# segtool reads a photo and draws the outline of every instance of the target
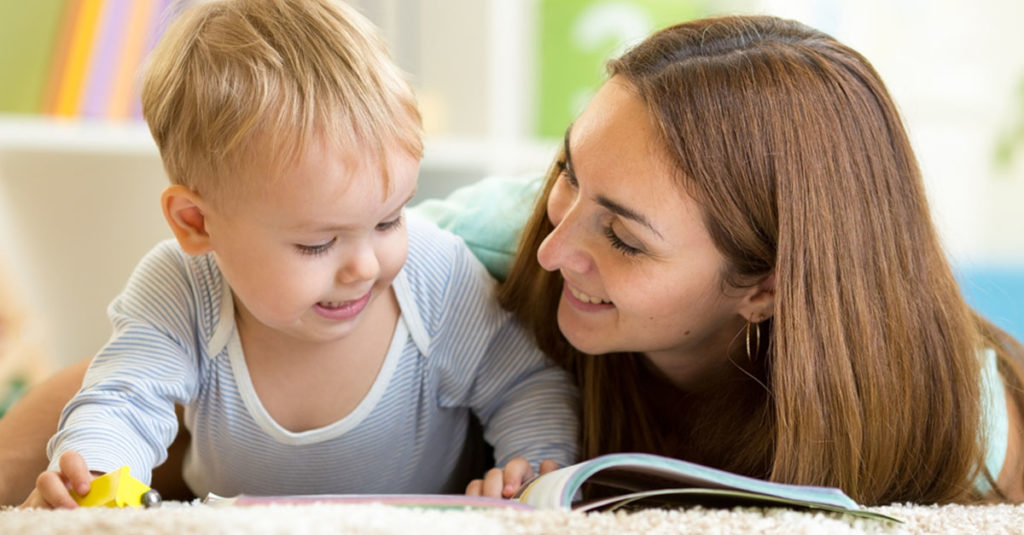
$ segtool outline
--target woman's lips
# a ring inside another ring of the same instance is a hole
[[[565,281],[563,294],[568,302],[576,308],[587,311],[605,310],[614,307],[614,304],[609,301],[593,297],[573,287]]]

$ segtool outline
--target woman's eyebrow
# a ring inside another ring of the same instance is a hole
[[[614,201],[602,195],[596,196],[596,202],[603,207],[619,216],[632,220],[641,224],[649,229],[660,238],[664,240],[662,235],[651,223],[645,216]]]
[[[564,147],[563,148],[566,169],[569,175],[574,177],[574,173],[572,169],[572,164],[570,148],[570,134],[574,123],[570,123],[565,132],[563,140]]]
[[[665,239],[661,234],[645,216],[614,201],[602,195],[598,195],[595,200],[598,204],[615,214],[639,223],[646,227],[663,240]],[[573,124],[571,123],[567,128],[563,140],[564,146],[565,168],[569,176],[576,178],[572,163],[569,140]]]

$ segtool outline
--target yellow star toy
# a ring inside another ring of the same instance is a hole
[[[155,507],[161,503],[161,498],[158,492],[131,476],[129,466],[125,466],[92,480],[90,490],[85,496],[81,496],[72,490],[71,495],[80,506],[91,507]]]

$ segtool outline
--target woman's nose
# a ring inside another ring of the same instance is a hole
[[[537,260],[546,271],[566,270],[576,273],[585,273],[591,265],[590,255],[587,253],[580,225],[575,218],[571,209],[564,213],[551,232],[540,245],[537,252]]]

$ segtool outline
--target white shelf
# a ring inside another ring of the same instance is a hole
[[[42,116],[26,116],[0,115],[0,150],[14,150],[57,153],[70,153],[79,152],[109,154],[140,155],[157,155],[158,151],[145,124],[140,121],[117,122],[79,119],[65,119]]]
[[[0,115],[0,151],[24,151],[48,153],[94,153],[115,156],[157,156],[158,151],[145,124],[140,121],[118,122],[61,119],[48,117]],[[474,138],[441,137],[426,139],[422,169],[428,172],[461,171],[485,174],[517,174],[532,172],[540,173],[548,166],[557,149],[557,141],[524,140],[500,143]]]
[[[478,170],[488,174],[518,174],[526,172],[543,172],[555,156],[559,144],[557,140],[546,141],[538,140],[522,140],[507,142],[496,142],[486,139],[451,137],[439,137],[425,139],[422,167],[427,170],[459,169]]]

